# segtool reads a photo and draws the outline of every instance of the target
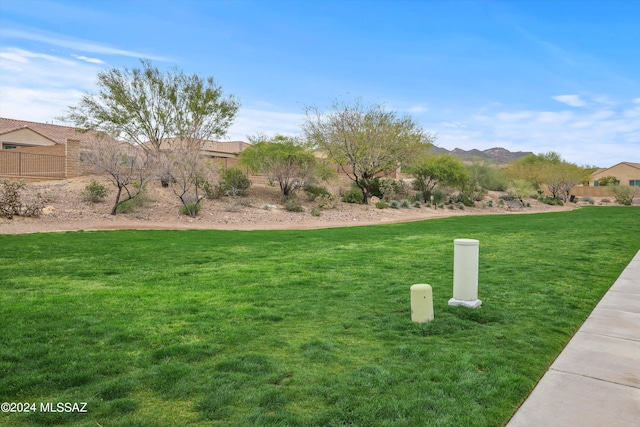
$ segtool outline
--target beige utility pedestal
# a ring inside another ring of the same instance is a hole
[[[478,276],[479,254],[479,241],[471,239],[454,239],[454,246],[453,298],[447,303],[451,306],[456,306],[460,305],[471,308],[481,307],[482,301],[478,299]]]
[[[411,294],[411,318],[413,322],[424,323],[434,319],[432,296],[432,289],[430,285],[426,284],[416,284],[411,286],[410,290]]]

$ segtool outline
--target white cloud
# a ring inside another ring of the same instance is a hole
[[[5,29],[3,32],[3,38],[11,38],[36,41],[73,50],[92,53],[139,58],[144,58],[152,60],[167,61],[167,58],[160,56],[133,51],[125,50],[103,45],[92,41],[81,40],[53,33],[45,33],[37,31],[26,31],[11,29]]]
[[[575,107],[582,107],[587,105],[587,102],[581,99],[579,95],[560,95],[556,96],[553,96],[552,99],[570,106]]]
[[[90,58],[85,56],[73,55],[76,59],[84,61],[89,63],[98,64],[103,64],[106,62],[102,60],[97,58]]]

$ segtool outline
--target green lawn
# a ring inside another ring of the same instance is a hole
[[[0,425],[139,426],[498,426],[505,423],[640,247],[640,208],[592,208],[563,213],[462,217],[380,226],[300,231],[119,231],[0,235],[0,402],[36,402],[38,411],[25,414],[1,413]],[[479,310],[447,306],[452,294],[453,239],[480,239]],[[410,321],[409,287],[418,282],[433,286],[435,321],[421,326]],[[87,413],[40,413],[40,402],[87,402]]]

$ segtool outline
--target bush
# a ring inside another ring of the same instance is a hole
[[[594,205],[595,203],[594,199],[589,196],[585,196],[581,198],[581,200],[583,203],[587,203],[591,205]]]
[[[189,216],[193,215],[194,216],[198,215],[201,209],[201,204],[195,202],[191,202],[186,205],[181,205],[179,209],[181,214]]]
[[[489,207],[493,207],[493,200],[489,200],[487,203],[488,208]]]
[[[251,185],[251,182],[246,174],[243,173],[240,169],[232,167],[224,170],[218,186],[220,195],[221,194],[234,197],[244,195]]]
[[[307,197],[310,201],[314,201],[319,197],[326,196],[330,196],[330,194],[328,190],[324,187],[320,186],[306,185],[304,188],[304,192]]]
[[[376,208],[381,209],[385,209],[389,207],[389,206],[386,202],[380,201],[375,204]]]
[[[314,207],[311,211],[311,215],[315,217],[319,217],[321,214],[319,210],[315,208]]]
[[[206,181],[202,184],[201,188],[205,193],[206,198],[210,200],[217,199],[221,196],[220,189],[220,188],[221,187],[212,185],[210,182]]]
[[[418,200],[417,200],[413,202],[413,207],[417,208],[421,208],[421,202]]]
[[[394,209],[399,209],[400,205],[400,203],[398,201],[394,200],[390,202],[389,206]]]
[[[614,195],[614,201],[619,204],[626,206],[631,206],[633,201],[634,193],[635,193],[633,187],[627,186],[613,185],[615,186],[610,187],[612,192]]]
[[[38,217],[41,215],[43,207],[43,202],[41,198],[40,194],[38,194],[36,200],[29,203],[23,205],[22,215],[26,217]]]
[[[400,207],[403,208],[410,208],[411,206],[410,200],[404,199],[400,202]]]
[[[499,200],[506,201],[512,201],[516,200],[516,196],[512,194],[504,194],[499,196]]]
[[[291,212],[301,212],[305,209],[303,207],[296,198],[288,198],[288,199],[284,201],[283,206],[286,211]]]
[[[88,202],[97,203],[103,202],[108,193],[108,188],[94,180],[89,184],[82,190],[81,194],[84,200]]]
[[[143,208],[151,201],[145,190],[143,189],[137,196],[122,203],[117,207],[117,212],[120,213],[128,214],[132,213],[141,208]]]
[[[379,180],[379,184],[380,192],[384,201],[388,201],[392,200],[397,197],[406,198],[409,194],[409,186],[405,182],[401,180],[390,179],[385,179]]]
[[[355,203],[362,204],[363,202],[363,196],[362,191],[358,188],[350,188],[349,190],[345,191],[342,197],[342,201],[348,203]]]
[[[438,191],[434,191],[432,195],[434,196],[434,203],[438,204],[443,203],[446,199],[446,195],[443,191],[437,190]]]
[[[562,206],[564,205],[563,200],[544,195],[542,195],[538,197],[538,201],[550,205],[555,205]]]
[[[331,194],[326,194],[328,195],[323,195],[318,198],[317,201],[318,208],[323,209],[336,209],[337,207],[337,200],[336,196]]]
[[[473,207],[475,206],[475,202],[467,195],[463,193],[459,193],[452,196],[449,201],[450,204],[462,204],[465,206],[469,207]]]
[[[10,181],[6,179],[1,180],[2,185],[0,188],[0,216],[10,219],[20,214],[22,205],[19,192],[25,185],[24,181]]]

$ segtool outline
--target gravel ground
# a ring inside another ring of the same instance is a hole
[[[171,189],[163,188],[156,182],[150,183],[148,191],[149,200],[146,206],[128,214],[109,215],[116,190],[104,178],[83,176],[75,179],[28,184],[21,192],[23,202],[29,202],[39,194],[44,199],[45,210],[39,218],[16,217],[9,219],[0,218],[0,234],[82,230],[135,229],[214,229],[237,230],[280,229],[305,229],[379,224],[410,221],[451,216],[497,214],[520,214],[571,210],[578,206],[569,203],[562,207],[545,205],[532,199],[531,206],[518,211],[509,211],[496,205],[499,193],[490,193],[484,202],[479,202],[475,208],[455,209],[410,208],[406,209],[378,209],[373,205],[357,205],[338,202],[336,209],[320,209],[320,216],[312,216],[311,210],[318,207],[301,193],[300,201],[304,208],[304,212],[288,212],[282,207],[277,189],[266,186],[253,186],[246,197],[235,200],[226,197],[216,200],[204,200],[199,216],[194,219],[179,213],[180,202]],[[94,179],[108,186],[110,192],[105,202],[93,203],[84,201],[81,193],[85,186]],[[487,207],[488,200],[493,200],[493,207]],[[265,209],[263,205],[273,205],[271,209]]]

